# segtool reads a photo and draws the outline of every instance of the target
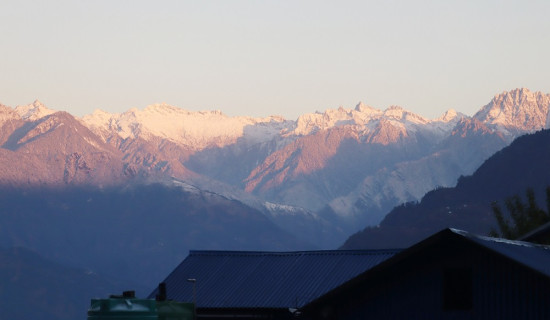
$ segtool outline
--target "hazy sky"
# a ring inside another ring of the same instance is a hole
[[[342,106],[352,109],[359,100],[380,110],[392,105],[398,105],[429,118],[437,117],[450,107],[471,115],[498,93],[519,87],[550,93],[550,0],[497,1],[315,1],[255,0],[191,1],[99,0],[47,1],[5,0],[0,2],[0,102],[13,107],[39,99],[49,107],[81,116],[98,108],[111,112],[121,112],[133,107],[142,108],[150,104],[163,102],[191,110],[218,109],[229,115],[265,116],[275,114],[294,119],[300,114]]]

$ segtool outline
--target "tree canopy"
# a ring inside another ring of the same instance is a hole
[[[526,202],[524,202],[520,196],[516,195],[509,197],[505,200],[505,206],[509,214],[509,218],[504,215],[500,205],[496,202],[492,203],[493,212],[498,224],[499,232],[494,229],[490,231],[490,236],[506,238],[507,239],[517,239],[540,226],[550,221],[550,187],[546,187],[546,202],[547,210],[541,209],[536,202],[534,190],[531,188],[526,189]]]

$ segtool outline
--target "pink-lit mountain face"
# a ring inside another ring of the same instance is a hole
[[[354,109],[339,108],[300,116],[295,122],[278,117],[229,117],[218,111],[193,112],[163,104],[150,106],[142,110],[133,109],[119,114],[98,111],[79,119],[67,113],[50,110],[38,102],[15,108],[0,106],[0,150],[1,158],[0,183],[11,185],[110,185],[156,181],[183,181],[203,189],[219,193],[229,198],[243,199],[258,206],[267,206],[249,194],[270,202],[300,207],[318,213],[318,219],[335,219],[349,225],[350,230],[362,228],[366,224],[375,224],[394,206],[403,202],[419,200],[427,191],[439,186],[453,186],[459,176],[471,174],[484,160],[522,134],[548,128],[549,95],[524,89],[516,89],[496,96],[471,118],[451,109],[438,119],[427,119],[396,106],[380,110],[359,103]]]

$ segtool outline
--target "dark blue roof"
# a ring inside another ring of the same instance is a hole
[[[338,295],[343,294],[353,287],[368,285],[370,279],[378,277],[385,272],[393,272],[390,266],[404,262],[410,257],[429,249],[431,246],[445,244],[450,240],[457,239],[465,244],[470,243],[480,247],[487,251],[487,253],[501,256],[525,267],[541,274],[546,277],[550,278],[550,246],[535,244],[528,242],[503,239],[476,235],[468,232],[456,229],[449,228],[441,231],[400,252],[387,260],[357,276],[320,297],[305,307],[307,309],[315,308]]]
[[[198,308],[298,308],[391,257],[401,250],[333,250],[327,251],[278,252],[197,251],[190,251],[189,255],[165,280],[168,299],[188,302],[193,300],[193,284],[186,279],[196,279],[196,302]],[[150,295],[151,299],[157,294],[156,290]]]
[[[528,242],[518,241],[496,238],[475,235],[467,232],[455,229],[450,229],[451,232],[462,236],[492,251],[527,267],[537,271],[550,278],[550,246],[535,244]]]

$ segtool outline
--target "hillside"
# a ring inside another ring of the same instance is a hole
[[[0,245],[5,247],[22,246],[38,252],[46,258],[67,265],[85,269],[117,279],[123,283],[138,284],[143,287],[152,288],[185,257],[190,249],[235,250],[301,250],[318,248],[313,244],[299,240],[274,224],[263,213],[242,203],[219,195],[198,190],[191,192],[178,187],[158,184],[136,186],[99,188],[95,187],[47,188],[24,189],[0,188],[0,227]]]
[[[495,201],[503,202],[506,197],[518,194],[523,196],[529,186],[537,192],[537,198],[543,206],[545,188],[550,185],[550,130],[543,130],[536,133],[523,136],[518,138],[509,146],[496,153],[486,161],[470,176],[460,178],[455,188],[440,188],[426,194],[419,203],[409,203],[394,208],[377,227],[368,227],[350,237],[341,248],[346,249],[407,247],[433,233],[448,227],[463,229],[473,233],[486,234],[496,225],[491,208],[491,203]]]
[[[85,269],[68,267],[51,261],[30,250],[20,247],[6,249],[0,247],[0,307],[3,319],[28,319],[61,320],[85,319],[86,311],[89,306],[91,298],[96,297],[101,298],[113,293],[117,293],[121,290],[135,289],[142,291],[146,288],[132,287],[130,283],[125,284],[109,279]]]

